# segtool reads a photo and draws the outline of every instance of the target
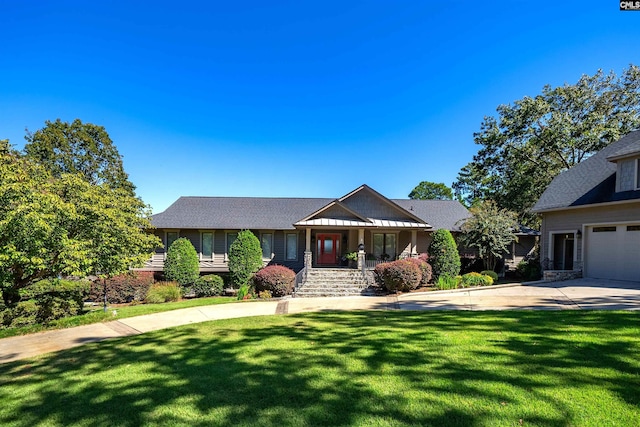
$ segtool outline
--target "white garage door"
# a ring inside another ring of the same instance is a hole
[[[640,224],[599,225],[587,228],[587,239],[585,243],[585,277],[635,281],[640,281]]]

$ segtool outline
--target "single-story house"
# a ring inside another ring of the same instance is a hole
[[[429,200],[389,199],[366,185],[362,185],[339,199],[317,198],[208,197],[181,197],[163,212],[152,216],[153,231],[162,241],[165,248],[159,248],[143,270],[162,271],[167,247],[179,237],[186,237],[191,241],[199,255],[201,272],[227,272],[229,248],[240,230],[250,229],[261,242],[264,263],[285,265],[298,272],[304,267],[330,267],[342,264],[347,253],[358,251],[366,254],[365,262],[373,265],[376,261],[416,255],[427,251],[433,231],[442,228],[458,233],[461,222],[470,216],[469,211],[456,200]]]
[[[640,281],[640,131],[634,131],[556,177],[538,200],[532,210],[542,215],[541,240],[541,257],[545,279],[550,280],[577,277],[601,278],[634,281]]]

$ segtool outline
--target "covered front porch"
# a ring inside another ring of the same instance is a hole
[[[410,229],[384,228],[366,229],[362,227],[353,228],[305,227],[304,268],[346,268],[371,269],[380,263],[408,257],[415,257],[428,246],[428,236],[423,228]]]

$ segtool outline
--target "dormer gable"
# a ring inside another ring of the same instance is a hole
[[[607,160],[616,164],[616,178],[615,189],[616,193],[630,191],[640,190],[640,141],[614,153],[607,157]]]

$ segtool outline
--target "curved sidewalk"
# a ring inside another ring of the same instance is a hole
[[[213,320],[244,317],[332,310],[497,310],[524,309],[549,310],[576,309],[633,310],[640,310],[640,282],[623,282],[588,279],[579,279],[561,282],[502,285],[483,288],[403,294],[398,296],[372,297],[298,298],[264,302],[235,303],[188,308],[65,329],[41,332],[36,334],[0,339],[0,364],[107,339],[128,336],[176,326]]]

